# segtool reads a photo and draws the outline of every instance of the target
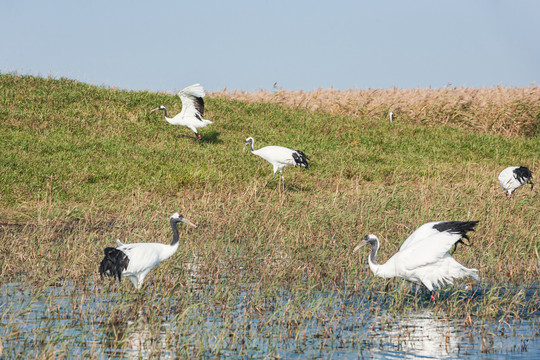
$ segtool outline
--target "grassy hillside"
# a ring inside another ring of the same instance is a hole
[[[127,242],[146,241],[169,242],[168,216],[179,209],[200,228],[183,232],[179,254],[148,276],[149,282],[160,279],[173,286],[185,275],[180,265],[195,257],[201,260],[201,276],[211,283],[224,278],[231,282],[337,284],[373,277],[366,266],[367,249],[359,257],[350,253],[361,237],[372,232],[382,240],[381,261],[385,261],[414,229],[430,220],[480,220],[477,231],[471,235],[472,247],[460,247],[455,257],[470,267],[478,268],[483,282],[533,281],[538,278],[540,197],[537,189],[519,188],[513,201],[504,198],[496,178],[501,169],[513,165],[528,165],[536,175],[540,173],[540,137],[505,136],[431,123],[427,126],[399,120],[391,124],[382,116],[354,116],[287,108],[277,104],[239,101],[212,94],[206,98],[206,117],[215,123],[200,131],[204,140],[200,143],[174,135],[191,134],[188,129],[170,126],[161,114],[148,111],[164,104],[173,115],[181,110],[180,98],[171,94],[121,91],[96,87],[64,79],[56,80],[0,74],[0,152],[0,273],[7,278],[21,276],[30,280],[52,279],[96,280],[103,247],[113,245],[116,238]],[[255,148],[275,144],[303,150],[310,158],[310,171],[288,168],[284,172],[288,184],[284,195],[274,186],[262,189],[271,176],[271,166],[248,152],[241,153],[245,137],[255,137]],[[537,103],[523,103],[531,113],[538,112]]]

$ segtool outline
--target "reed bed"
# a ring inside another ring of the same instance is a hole
[[[298,91],[279,89],[275,91],[261,90],[253,92],[223,90],[212,93],[213,97],[258,103],[263,102],[274,103],[294,109],[300,109],[312,112],[317,111],[360,118],[369,118],[388,119],[390,111],[394,113],[396,121],[420,125],[451,125],[475,131],[508,136],[537,136],[540,132],[540,87],[533,85],[527,87],[506,87],[500,86],[491,88],[449,87],[439,89],[400,89],[396,87],[389,89],[357,89],[341,90],[320,88],[312,91]]]

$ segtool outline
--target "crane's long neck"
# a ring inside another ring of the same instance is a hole
[[[173,246],[178,246],[179,240],[179,232],[177,226],[177,222],[172,219],[171,218],[170,223],[172,229],[173,237],[172,241],[170,245]]]
[[[165,118],[168,118],[168,115],[167,110],[164,106],[162,109],[164,112]]]
[[[377,258],[378,248],[379,250],[379,241],[376,241],[375,244],[372,245],[372,249],[369,255],[368,261],[371,269],[373,270],[372,266],[379,266],[379,265],[376,258]]]
[[[396,276],[395,268],[393,264],[394,262],[392,258],[384,264],[378,264],[377,260],[377,256],[379,248],[379,241],[372,245],[372,249],[368,259],[369,266],[373,273],[377,276],[385,278],[388,278]]]
[[[254,145],[254,141],[253,139],[249,141],[250,145],[250,149],[252,153],[253,152],[255,151],[254,148],[253,143]]]

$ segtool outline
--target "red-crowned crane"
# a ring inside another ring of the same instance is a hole
[[[195,133],[196,136],[200,141],[201,137],[199,133],[198,135],[197,129],[205,127],[213,123],[214,122],[201,118],[204,114],[204,102],[203,98],[205,94],[203,87],[199,84],[195,84],[185,88],[178,93],[182,103],[182,108],[181,112],[172,118],[167,117],[167,110],[163,105],[150,111],[164,110],[165,118],[170,124],[175,125],[184,126],[190,129]]]
[[[299,166],[303,167],[307,170],[309,167],[306,156],[301,150],[292,150],[288,148],[280,146],[267,146],[254,151],[254,140],[252,137],[248,137],[245,141],[243,152],[246,146],[250,144],[250,149],[252,153],[268,161],[273,167],[273,176],[271,181],[266,185],[275,180],[276,171],[279,171],[283,182],[283,188],[285,188],[285,180],[282,171],[284,167],[292,165],[293,166]]]
[[[145,243],[123,244],[117,239],[118,248],[108,247],[104,249],[105,256],[101,262],[99,269],[100,276],[117,277],[120,282],[122,277],[130,279],[137,290],[140,289],[146,276],[156,266],[173,255],[177,251],[179,244],[179,234],[177,224],[181,222],[194,227],[198,227],[179,213],[174,213],[170,218],[170,225],[172,229],[173,238],[170,245],[158,243]]]
[[[512,192],[518,188],[528,183],[531,185],[531,190],[533,189],[534,185],[532,181],[532,173],[527,167],[521,166],[519,167],[515,166],[513,167],[509,167],[505,169],[499,174],[498,179],[500,184],[503,191],[507,196],[511,196]]]
[[[374,235],[367,235],[353,251],[353,253],[357,251],[364,245],[371,245],[372,249],[368,259],[369,266],[372,272],[377,276],[384,278],[401,277],[413,282],[421,282],[432,292],[435,287],[448,283],[452,284],[453,279],[468,277],[479,280],[477,269],[469,269],[457,262],[449,253],[452,247],[460,243],[464,244],[462,239],[469,239],[466,232],[473,231],[478,221],[463,222],[459,221],[451,221],[447,222],[430,222],[421,226],[409,236],[401,246],[398,252],[394,255],[384,264],[377,264],[377,254],[380,245],[378,238]],[[430,298],[434,299],[433,292]]]

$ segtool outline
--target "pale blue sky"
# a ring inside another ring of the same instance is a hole
[[[284,89],[347,88],[402,88],[458,86],[527,86],[540,80],[540,0],[467,0],[307,1],[130,1],[122,0],[74,1],[0,0],[0,71],[75,79],[92,84],[135,90],[174,91],[196,82],[213,91],[225,88],[250,90],[271,89],[275,81]]]

